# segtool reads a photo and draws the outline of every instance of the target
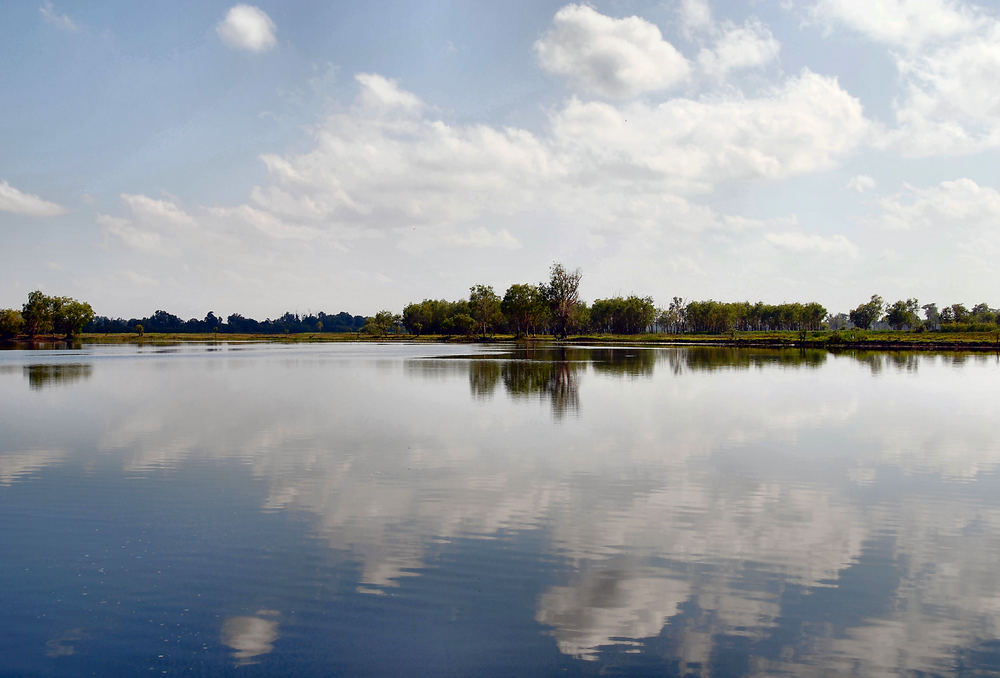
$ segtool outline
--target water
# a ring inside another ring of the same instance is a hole
[[[511,346],[218,344],[0,353],[0,676],[156,675],[317,676],[448,675],[894,675],[904,673],[1000,675],[1000,409],[998,356],[622,347],[524,351]]]

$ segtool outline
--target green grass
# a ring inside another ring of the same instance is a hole
[[[572,335],[565,341],[575,343],[615,343],[790,347],[896,349],[1000,349],[1000,331],[978,332],[918,332],[902,331],[843,330],[839,331],[783,332],[739,332],[727,334],[660,334],[618,335],[602,334]],[[225,333],[146,333],[141,337],[134,333],[84,334],[77,339],[89,343],[121,343],[154,344],[189,342],[205,343],[222,342],[329,342],[458,343],[485,341],[514,341],[513,334],[498,334],[486,339],[453,335],[392,335],[377,337],[356,333],[233,334]],[[559,343],[553,336],[543,335],[519,340],[532,343]]]

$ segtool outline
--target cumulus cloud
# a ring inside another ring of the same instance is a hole
[[[276,44],[275,31],[275,24],[265,12],[254,6],[243,4],[238,4],[229,9],[225,17],[216,27],[216,31],[222,41],[231,48],[259,52],[268,50]]]
[[[377,74],[362,73],[354,77],[361,86],[361,98],[363,103],[370,108],[400,109],[412,112],[418,110],[424,105],[417,96],[400,88],[397,81],[389,79]]]
[[[813,7],[814,16],[830,24],[847,26],[872,40],[894,47],[893,59],[900,76],[902,91],[895,103],[896,126],[879,139],[878,145],[911,156],[953,155],[1000,147],[1000,21],[974,5],[957,0],[876,0],[862,3],[849,0],[822,0]]]
[[[827,237],[816,234],[810,234],[799,232],[785,232],[783,233],[769,233],[765,235],[766,241],[776,247],[796,253],[841,254],[856,258],[859,252],[858,247],[844,236],[839,234]]]
[[[973,152],[1000,146],[1000,22],[992,22],[988,30],[974,36],[967,36],[927,52],[898,57],[897,67],[904,79],[904,94],[897,109],[898,128],[885,138],[884,144],[897,149],[907,155],[919,156]]]
[[[0,180],[0,210],[28,216],[54,216],[65,214],[67,210],[58,204],[45,200],[36,195],[25,193],[12,186],[5,180]]]
[[[973,31],[982,20],[979,10],[961,1],[955,0],[820,0],[813,7],[813,15],[822,21],[844,25],[876,41],[899,47],[916,48],[928,42],[950,38]]]
[[[832,79],[806,71],[752,98],[733,91],[698,99],[673,98],[656,105],[647,102],[613,103],[572,98],[550,111],[547,123],[538,134],[514,127],[459,123],[439,118],[437,110],[392,80],[376,74],[359,74],[355,99],[309,129],[304,152],[261,155],[269,177],[251,190],[244,204],[186,207],[170,200],[122,195],[124,213],[98,218],[106,239],[143,252],[165,255],[194,252],[202,265],[225,271],[224,261],[235,261],[237,270],[248,270],[248,262],[273,267],[275,258],[312,257],[317,252],[382,250],[382,254],[436,256],[455,248],[499,252],[530,248],[564,228],[577,243],[601,243],[623,261],[634,255],[650,259],[650,270],[696,270],[719,260],[703,257],[700,234],[709,233],[730,243],[712,247],[715,253],[735,247],[733,239],[763,241],[758,232],[795,230],[793,220],[753,219],[724,213],[698,202],[699,196],[733,183],[774,180],[833,167],[865,139],[869,128],[859,103]],[[630,263],[626,279],[634,279],[636,266]]]
[[[875,179],[867,175],[861,174],[853,177],[849,180],[845,186],[846,189],[859,193],[863,193],[873,189],[876,187],[876,183]]]
[[[899,229],[921,228],[928,229],[952,230],[956,227],[991,227],[1000,220],[1000,193],[993,188],[981,186],[971,179],[962,178],[955,180],[942,182],[938,185],[925,188],[909,186],[899,193],[881,199],[878,204],[880,211],[879,220],[883,226]]]
[[[605,103],[572,101],[556,114],[553,123],[556,143],[576,155],[576,166],[601,167],[600,181],[640,182],[653,180],[694,190],[707,190],[721,182],[752,178],[779,178],[828,168],[862,142],[870,129],[859,101],[841,88],[836,80],[806,71],[758,98],[673,99],[654,106],[636,102],[619,108]]]
[[[750,19],[742,26],[729,27],[724,30],[712,48],[702,49],[698,57],[698,62],[703,71],[715,77],[723,77],[731,71],[764,66],[777,58],[780,50],[780,43],[776,40],[767,26],[758,20]]]
[[[647,92],[666,89],[684,80],[691,71],[687,61],[663,36],[657,26],[637,16],[618,19],[603,15],[588,6],[572,4],[561,8],[554,17],[552,28],[534,45],[541,66],[548,72],[566,77],[573,86],[585,92],[606,98],[628,98]]]

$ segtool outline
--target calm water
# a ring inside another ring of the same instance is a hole
[[[630,347],[527,352],[509,347],[329,345],[89,347],[76,351],[0,351],[0,676],[147,675],[325,676],[408,675],[893,675],[903,673],[1000,675],[1000,368],[996,355],[864,354]]]

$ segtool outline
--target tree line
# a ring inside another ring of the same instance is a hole
[[[21,335],[34,336],[54,334],[71,337],[82,333],[224,333],[271,334],[321,332],[338,333],[359,332],[366,322],[366,317],[345,312],[334,314],[319,313],[303,315],[288,312],[277,318],[260,321],[235,313],[224,319],[211,311],[202,319],[193,318],[186,320],[160,309],[147,317],[126,319],[96,315],[89,303],[78,301],[69,297],[47,296],[38,290],[30,293],[22,309],[0,309],[0,338],[11,338]]]
[[[378,336],[394,333],[484,336],[507,332],[517,337],[542,334],[564,337],[569,333],[580,334],[587,333],[632,335],[650,332],[716,334],[740,332],[837,330],[854,328],[869,329],[973,331],[996,329],[1000,324],[1000,311],[981,302],[970,309],[959,303],[939,309],[936,304],[919,305],[916,299],[900,300],[888,305],[878,294],[848,313],[831,314],[818,302],[775,304],[705,300],[688,301],[675,296],[666,308],[658,308],[650,296],[631,295],[596,300],[590,305],[579,299],[578,289],[582,274],[557,263],[550,268],[549,280],[537,284],[523,283],[510,285],[502,297],[489,285],[478,284],[471,287],[469,298],[455,301],[428,299],[408,304],[399,315],[385,310],[368,319],[362,331]],[[924,320],[917,314],[924,310]]]
[[[582,273],[555,262],[550,268],[548,281],[511,284],[501,298],[490,285],[473,284],[468,298],[454,301],[428,299],[408,304],[399,315],[385,309],[370,317],[342,313],[286,313],[277,318],[259,321],[234,312],[224,319],[211,311],[202,319],[184,319],[160,309],[145,318],[122,319],[95,315],[90,304],[67,297],[50,297],[39,291],[31,292],[21,310],[0,309],[0,337],[8,338],[22,334],[33,336],[55,333],[70,336],[81,333],[228,333],[255,334],[363,332],[377,337],[390,334],[487,336],[506,332],[518,337],[543,334],[564,338],[571,334],[591,333],[633,335],[647,332],[717,334],[760,331],[794,331],[839,330],[855,328],[925,331],[988,331],[1000,328],[1000,310],[981,302],[969,308],[959,302],[939,308],[935,303],[921,305],[914,297],[887,304],[878,294],[847,313],[830,314],[817,302],[773,304],[744,302],[688,301],[675,296],[666,308],[658,308],[650,296],[628,295],[595,300],[589,305],[578,297]]]
[[[275,319],[256,320],[234,312],[224,319],[210,310],[203,319],[193,318],[186,320],[162,310],[157,310],[148,317],[127,319],[96,316],[84,327],[84,331],[92,333],[126,333],[130,332],[181,333],[227,333],[250,334],[315,333],[343,333],[359,331],[366,323],[366,317],[342,312],[335,314],[317,313],[304,315],[288,312]]]
[[[427,299],[408,304],[399,315],[384,310],[369,319],[363,331],[380,336],[395,333],[485,336],[500,333],[510,333],[517,337],[546,334],[564,338],[570,333],[588,333],[633,335],[650,332],[671,332],[721,333],[736,331],[789,330],[817,330],[823,327],[828,311],[818,303],[765,304],[744,302],[690,301],[675,296],[667,309],[657,308],[651,296],[634,295],[597,299],[590,305],[579,298],[580,270],[570,270],[557,262],[551,266],[548,280],[537,284],[521,283],[511,285],[501,298],[489,285],[478,284],[471,287],[469,298],[455,301]]]

